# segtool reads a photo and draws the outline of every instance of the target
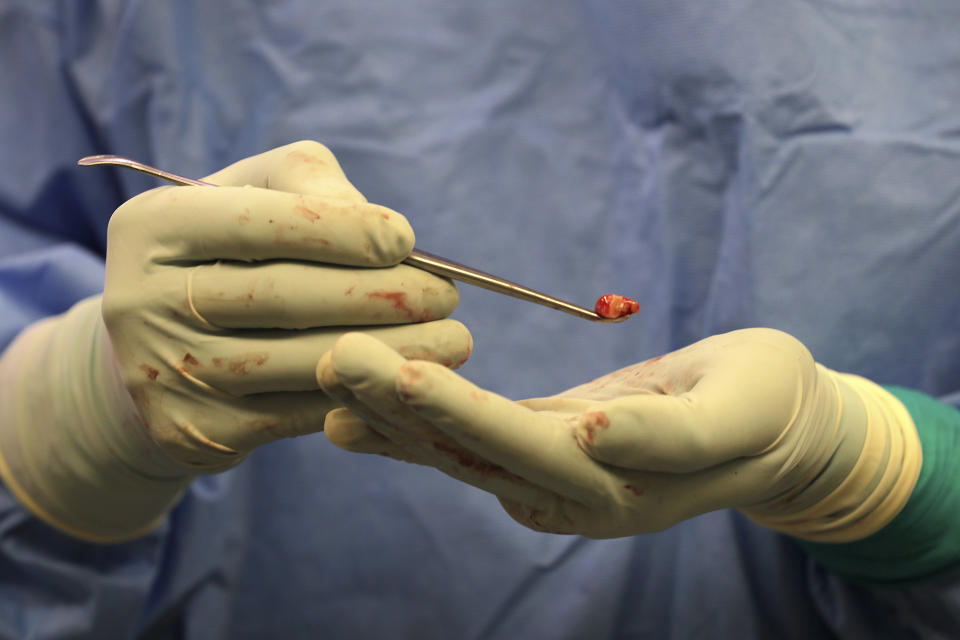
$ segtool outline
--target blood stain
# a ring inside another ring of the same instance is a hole
[[[607,429],[610,425],[609,419],[603,410],[584,414],[581,419],[581,427],[585,433],[585,438],[590,444],[594,444],[597,431]]]
[[[474,471],[482,475],[502,474],[505,471],[503,467],[486,461],[479,458],[468,451],[460,449],[446,443],[434,441],[432,446],[439,452],[455,460],[460,466]]]
[[[407,305],[406,292],[397,292],[375,291],[367,294],[368,298],[379,298],[389,300],[393,303],[394,308],[403,312],[409,317],[414,317],[414,311]]]
[[[312,222],[315,222],[321,219],[321,216],[312,210],[307,207],[303,205],[296,205],[295,210],[302,216],[306,219]]]
[[[146,364],[141,364],[139,368],[146,373],[147,377],[151,380],[156,380],[159,374],[158,370]]]
[[[638,496],[643,496],[646,490],[639,488],[632,484],[623,484],[623,488],[629,491]]]
[[[322,167],[327,165],[326,161],[322,159],[304,152],[298,151],[292,151],[287,154],[287,159],[304,164]]]
[[[246,375],[250,373],[248,367],[255,366],[262,366],[269,358],[269,354],[248,354],[250,355],[241,356],[231,359],[228,365],[228,369],[233,373],[241,375]],[[216,359],[213,361],[216,363]]]

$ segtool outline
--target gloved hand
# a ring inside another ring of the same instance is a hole
[[[118,540],[137,536],[156,524],[195,475],[230,469],[256,447],[276,439],[318,431],[335,401],[317,388],[315,364],[347,327],[361,327],[409,357],[423,358],[451,366],[465,361],[471,348],[470,335],[459,322],[444,319],[457,306],[457,291],[451,282],[399,263],[413,248],[414,233],[402,215],[367,201],[347,180],[329,149],[304,141],[249,158],[205,179],[222,187],[162,187],[135,197],[117,209],[109,225],[105,289],[102,299],[96,298],[80,303],[63,316],[42,322],[25,331],[0,360],[0,473],[19,498],[47,521],[77,536],[95,540]]]
[[[520,523],[537,530],[605,538],[663,530],[689,517],[725,507],[737,507],[760,524],[811,540],[848,541],[865,537],[888,523],[905,504],[919,475],[921,452],[916,430],[904,407],[888,392],[862,378],[836,373],[816,364],[806,348],[790,335],[767,329],[748,329],[711,337],[678,351],[621,370],[552,397],[515,402],[478,388],[450,371],[427,362],[409,362],[377,340],[361,334],[345,334],[317,366],[321,386],[348,406],[327,415],[325,433],[332,442],[351,451],[376,453],[435,467],[499,496],[505,509]]]

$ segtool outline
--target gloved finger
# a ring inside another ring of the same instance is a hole
[[[432,448],[449,456],[457,453],[459,446],[445,434],[409,411],[396,397],[394,379],[397,371],[408,359],[371,335],[359,333],[347,333],[340,337],[329,353],[318,365],[317,377],[323,388],[332,394],[392,440],[409,446]]]
[[[331,348],[342,333],[339,329],[294,332],[282,331],[245,332],[225,335],[208,334],[193,337],[195,344],[183,352],[170,354],[169,368],[201,387],[208,387],[235,397],[281,391],[310,391],[318,389],[316,374],[317,361]],[[446,319],[429,323],[368,328],[370,333],[405,356],[429,360],[449,365],[458,365],[469,357],[473,342],[468,330],[458,321]],[[145,370],[144,375],[154,375]]]
[[[345,448],[340,442],[348,438],[353,451],[380,454],[415,463],[432,466],[449,473],[456,472],[456,464],[451,464],[452,459],[469,471],[485,471],[484,481],[497,470],[461,447],[447,436],[407,410],[394,398],[392,371],[406,359],[364,334],[346,334],[333,349],[321,358],[317,366],[317,379],[324,392],[344,405],[343,409],[327,417],[325,431],[331,426],[335,431],[327,434],[333,443]],[[334,357],[340,353],[340,371],[353,369],[346,374],[353,383],[365,391],[362,396],[355,393],[351,387],[343,382],[334,365]],[[374,375],[365,375],[349,362],[352,356],[362,354],[363,360],[368,360],[362,368],[375,370]],[[357,346],[366,346],[368,342],[384,348],[372,358],[369,352],[356,350]],[[361,451],[358,447],[378,447],[376,451]],[[361,440],[358,446],[351,440],[359,436]]]
[[[515,402],[520,405],[535,411],[547,411],[558,413],[579,414],[590,409],[596,405],[596,401],[573,397],[557,396],[549,396],[545,397],[541,397],[522,399]]]
[[[357,453],[375,454],[410,462],[415,462],[403,449],[373,429],[363,420],[347,409],[341,407],[327,414],[324,423],[324,434],[331,443],[340,448],[350,452]]]
[[[347,179],[334,155],[326,146],[314,141],[305,140],[278,147],[257,155],[243,159],[205,178],[204,181],[219,185],[241,186],[246,185],[295,193],[311,194],[357,202],[366,202],[365,198]]]
[[[545,533],[590,535],[598,519],[606,521],[606,517],[583,505],[556,496],[552,499],[541,501],[537,506],[500,497],[501,505],[508,515],[518,523],[533,530]]]
[[[324,424],[324,433],[330,442],[336,446],[352,453],[374,454],[413,464],[429,465],[429,461],[415,448],[409,448],[401,446],[372,428],[366,421],[345,407],[341,407],[327,414]]]
[[[421,444],[403,432],[393,420],[384,420],[375,410],[359,401],[351,389],[341,380],[333,366],[333,349],[324,354],[318,362],[316,369],[316,376],[319,386],[323,391],[343,405],[346,410],[357,419],[362,421],[370,428],[399,449],[410,448],[420,448]],[[384,362],[378,362],[378,366],[383,367]]]
[[[149,236],[150,255],[132,257],[142,261],[145,257],[155,264],[170,264],[224,260],[250,261],[274,259],[290,259],[356,266],[390,266],[403,260],[413,248],[415,236],[407,220],[400,214],[378,205],[251,187],[210,187],[178,186],[153,189],[128,200],[116,210],[109,223],[108,241],[120,246],[131,243],[130,238]]]
[[[318,367],[318,377],[324,381],[323,386],[370,426],[402,448],[412,461],[434,467],[450,476],[496,495],[545,509],[561,498],[550,492],[533,484],[465,447],[412,412],[395,395],[395,373],[406,362],[403,357],[368,335],[352,333],[343,335],[331,352],[329,360]],[[340,384],[346,391],[335,389]]]
[[[401,366],[396,376],[396,391],[403,404],[463,445],[482,457],[545,489],[588,506],[604,502],[610,481],[604,470],[580,450],[573,436],[572,425],[556,416],[538,413],[498,395],[486,391],[448,370],[428,362],[412,361]]]
[[[261,445],[283,438],[298,436],[321,431],[325,415],[338,405],[321,391],[264,394],[240,399],[214,393],[201,395],[188,405],[179,401],[175,394],[158,395],[152,402],[149,413],[150,421],[146,426],[151,436],[174,459],[188,466],[213,471],[225,469],[235,465],[244,455]]]
[[[626,468],[685,473],[706,468],[741,457],[755,455],[771,445],[785,429],[801,402],[799,368],[803,366],[785,334],[763,332],[759,341],[755,330],[745,342],[737,332],[711,337],[664,358],[663,366],[672,367],[671,380],[686,379],[686,383],[676,386],[680,393],[624,395],[603,405],[602,409],[584,414],[577,425],[576,436],[581,448],[594,459]]]
[[[575,533],[582,527],[568,517],[564,499],[494,466],[464,449],[453,455],[453,449],[442,449],[442,454],[436,449],[408,442],[406,446],[401,446],[382,435],[351,410],[343,408],[332,411],[327,415],[323,431],[333,444],[349,452],[379,455],[414,464],[432,467],[457,480],[468,484],[536,513],[550,514],[549,520],[558,522],[552,533]]]
[[[662,482],[657,490],[663,501],[671,505],[675,513],[671,516],[675,523],[712,510],[731,507],[744,507],[753,504],[769,504],[775,497],[780,500],[779,504],[787,510],[796,506],[791,502],[803,487],[785,490],[785,486],[770,482],[770,467],[764,463],[758,464],[755,458],[740,458],[687,474],[671,476],[668,482]]]
[[[430,321],[448,316],[457,307],[458,293],[452,282],[416,268],[402,265],[381,269],[359,269],[295,262],[245,263],[218,263],[193,266],[188,272],[188,303],[192,311],[208,325],[225,328],[270,328],[299,329],[328,326],[380,325]]]

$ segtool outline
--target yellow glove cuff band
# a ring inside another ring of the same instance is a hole
[[[886,390],[862,377],[832,372],[821,368],[821,373],[829,376],[840,397],[838,421],[844,420],[844,402],[861,401],[866,415],[865,440],[860,455],[848,475],[836,488],[815,504],[787,515],[751,517],[759,524],[809,541],[839,543],[862,539],[878,531],[891,521],[905,506],[918,480],[922,463],[922,452],[919,437],[912,419],[900,401]]]

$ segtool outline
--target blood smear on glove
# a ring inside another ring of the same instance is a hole
[[[594,309],[595,313],[601,317],[611,319],[625,317],[633,314],[639,311],[639,304],[637,301],[627,297],[614,294],[605,294],[598,299]]]

